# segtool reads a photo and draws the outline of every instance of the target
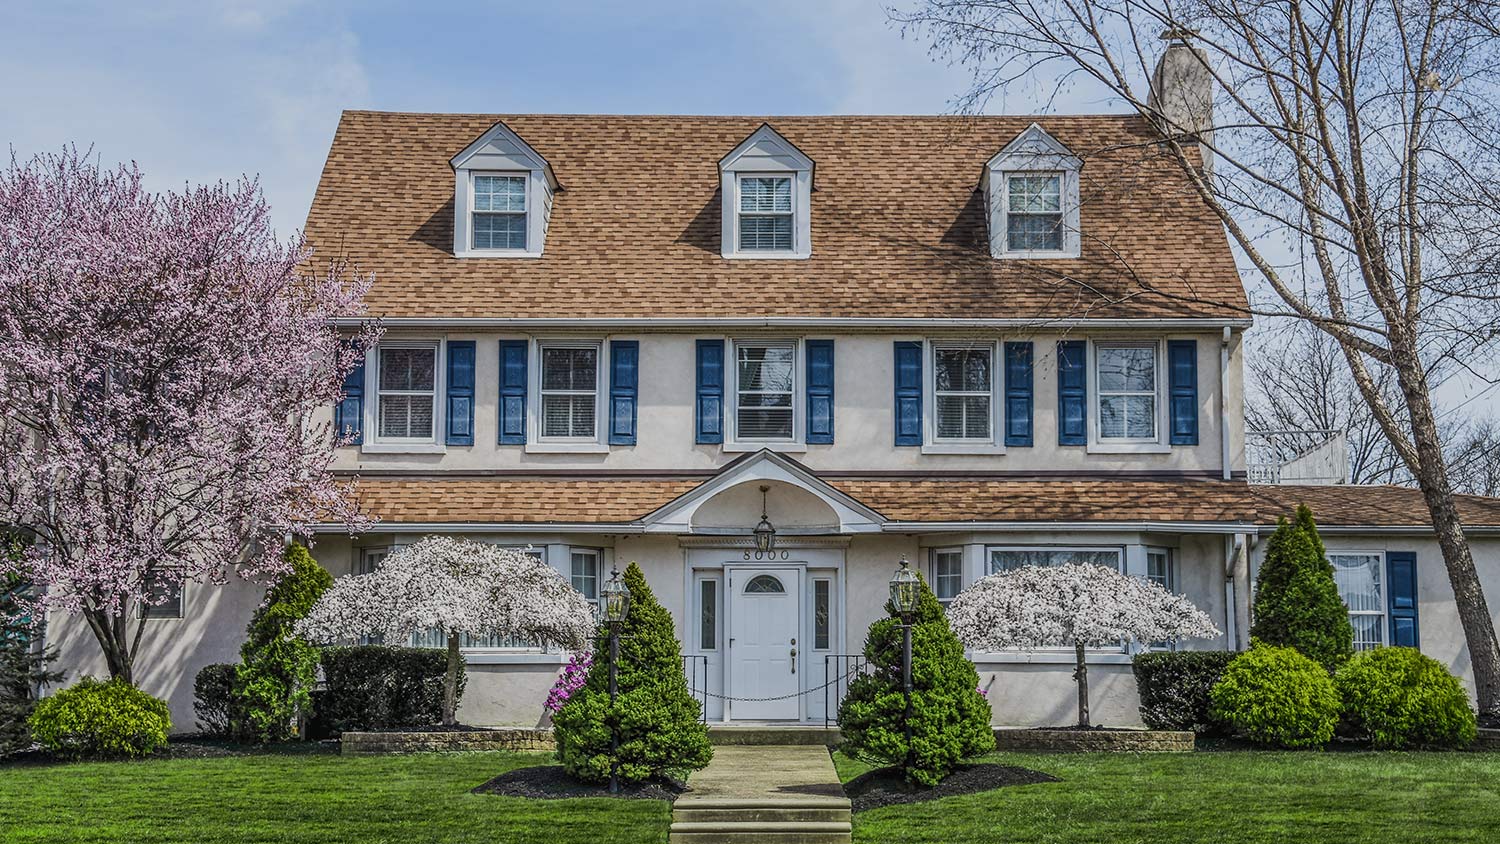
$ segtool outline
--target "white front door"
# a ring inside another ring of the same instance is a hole
[[[800,699],[795,696],[800,687],[799,644],[801,595],[800,570],[793,568],[733,568],[729,570],[730,622],[729,642],[731,694],[735,699],[731,705],[732,718],[739,720],[800,720]],[[750,701],[743,698],[788,697],[771,701]]]

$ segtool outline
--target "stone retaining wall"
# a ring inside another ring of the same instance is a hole
[[[1472,750],[1495,751],[1500,753],[1500,729],[1479,729],[1477,737],[1475,741],[1470,748]]]
[[[555,751],[555,743],[550,729],[497,729],[493,730],[458,732],[346,732],[341,735],[340,753],[346,755],[361,755],[442,751]]]
[[[1108,730],[995,729],[996,750],[1038,752],[1188,752],[1194,750],[1194,732],[1187,731]]]

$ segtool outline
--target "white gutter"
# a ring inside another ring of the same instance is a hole
[[[936,522],[888,521],[883,524],[883,532],[891,533],[978,532],[986,531],[1005,532],[1039,531],[1104,532],[1130,531],[1211,534],[1232,534],[1246,530],[1249,525],[1237,522],[1180,522],[1158,521],[1072,522],[1044,521],[1021,522],[1017,521],[1003,522],[960,521]]]
[[[1226,537],[1225,594],[1225,632],[1230,651],[1239,650],[1237,623],[1237,592],[1235,583],[1240,555],[1247,552],[1247,534],[1237,533],[1230,537]]]
[[[1232,478],[1231,462],[1229,392],[1228,374],[1229,364],[1229,348],[1231,337],[1231,327],[1226,325],[1222,329],[1219,372],[1220,376],[1220,418],[1222,478],[1227,481]]]
[[[1247,328],[1253,323],[1248,319],[1145,318],[1141,319],[1047,318],[1033,319],[1011,318],[906,318],[784,317],[544,318],[475,317],[380,317],[373,315],[368,318],[339,318],[331,321],[338,327],[354,327],[377,318],[387,329],[418,328],[540,330],[641,329],[645,330],[734,329],[853,329],[864,330],[1053,328],[1106,329],[1201,330]]]

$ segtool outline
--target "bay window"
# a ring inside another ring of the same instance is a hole
[[[1110,547],[989,547],[988,552],[988,574],[1031,566],[1055,566],[1079,563],[1100,565],[1120,570],[1122,565],[1122,549]]]

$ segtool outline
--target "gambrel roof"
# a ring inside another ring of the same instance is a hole
[[[419,114],[349,111],[340,120],[305,228],[320,256],[345,255],[377,278],[367,302],[374,314],[391,317],[532,319],[773,317],[897,319],[1245,318],[1246,297],[1224,232],[1140,119],[1128,116],[1022,117],[751,117]],[[543,256],[529,262],[454,258],[454,158],[499,122],[545,160],[565,190],[555,196]],[[1081,160],[1082,255],[1075,259],[996,261],[989,256],[981,176],[988,161],[1035,123]],[[720,159],[765,125],[816,165],[816,188],[811,197],[811,257],[788,262],[737,261],[721,256]]]

